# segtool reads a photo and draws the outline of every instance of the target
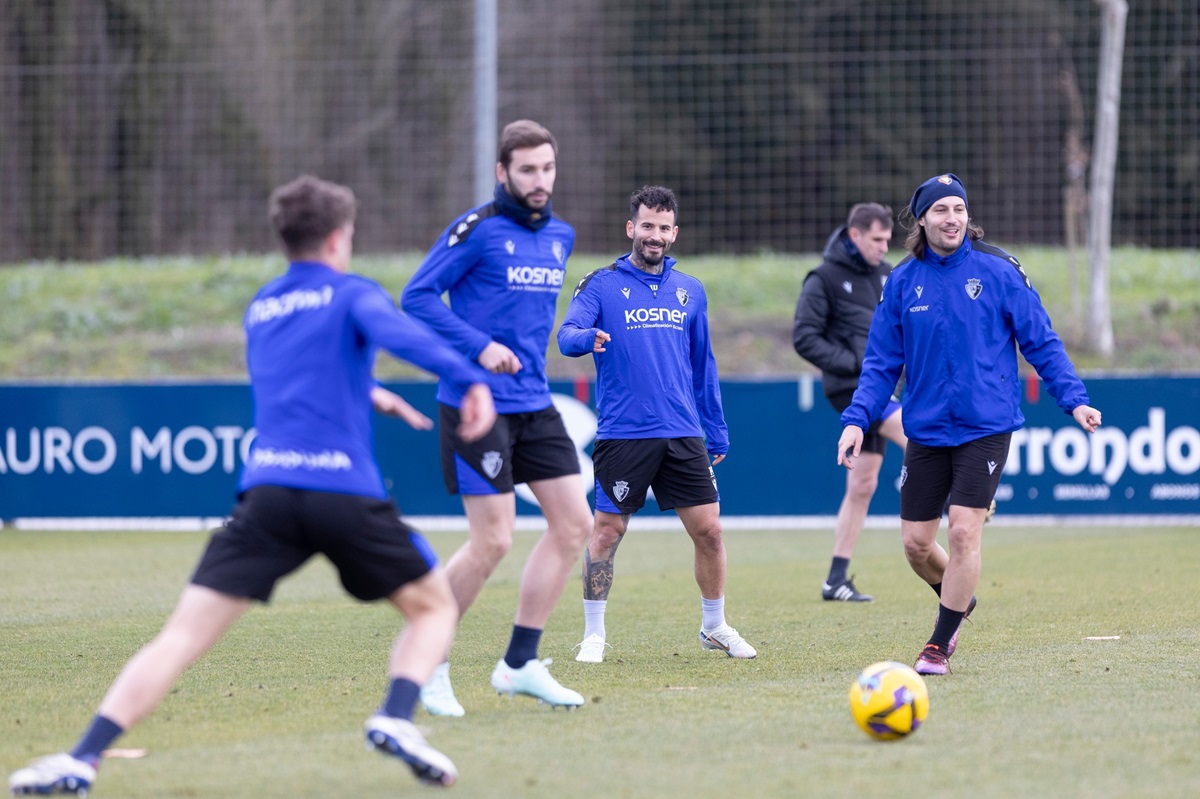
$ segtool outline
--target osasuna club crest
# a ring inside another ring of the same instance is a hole
[[[969,278],[964,287],[969,297],[973,300],[977,299],[981,294],[983,287],[981,281],[976,278]]]
[[[499,474],[503,464],[503,460],[501,454],[497,451],[488,451],[483,453],[481,461],[481,467],[489,479],[493,479]]]
[[[552,251],[558,263],[563,264],[565,257],[565,248],[561,241],[556,240],[552,244]]]
[[[687,306],[689,299],[689,295],[686,289],[682,287],[676,288],[676,296],[679,302],[683,306]]]
[[[629,495],[629,485],[627,481],[616,481],[613,486],[613,492],[614,496],[617,501],[622,501]]]

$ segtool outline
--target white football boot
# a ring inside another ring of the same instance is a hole
[[[611,648],[599,634],[593,634],[588,636],[575,648],[580,649],[575,658],[576,662],[593,663],[599,663],[603,662],[605,652],[605,648]]]
[[[708,632],[702,628],[698,636],[703,649],[724,651],[729,657],[735,658],[748,659],[756,657],[757,651],[739,635],[736,630],[726,623]]]
[[[583,705],[585,701],[581,694],[561,685],[550,674],[547,667],[553,661],[548,658],[544,660],[531,659],[519,669],[513,669],[502,658],[497,664],[491,676],[491,684],[498,693],[512,697],[518,694],[527,695],[554,707],[561,706],[569,709]]]
[[[449,662],[444,662],[438,666],[429,681],[421,688],[420,697],[422,704],[431,715],[461,717],[465,715],[465,710],[455,697],[449,675]]]

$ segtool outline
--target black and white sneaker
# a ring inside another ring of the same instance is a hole
[[[857,602],[873,602],[873,596],[860,593],[853,583],[853,577],[848,577],[841,581],[833,583],[825,582],[822,589],[822,598],[826,601]]]
[[[376,713],[367,720],[365,730],[367,748],[396,757],[406,763],[419,781],[429,785],[447,787],[453,785],[457,778],[457,770],[449,758],[429,745],[422,735],[410,721]]]
[[[30,795],[73,794],[79,797],[85,797],[96,778],[97,772],[95,767],[66,753],[60,753],[42,758],[13,773],[9,781],[10,792],[15,796]]]

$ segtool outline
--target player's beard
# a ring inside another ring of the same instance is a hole
[[[634,242],[634,249],[641,264],[648,267],[657,267],[661,265],[670,246],[668,243],[661,241],[655,243],[659,248],[656,253],[648,254],[645,249],[649,239]]]
[[[505,185],[506,189],[511,197],[520,205],[531,210],[540,211],[546,208],[550,203],[552,196],[552,192],[543,192],[545,198],[541,205],[535,206],[530,204],[528,194],[521,194],[516,188],[511,180],[506,180]]]
[[[953,238],[941,228],[926,229],[926,240],[932,249],[944,257],[956,252],[962,245],[966,235],[966,225],[961,225]]]

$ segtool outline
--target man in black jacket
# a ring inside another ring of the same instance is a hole
[[[891,209],[876,203],[861,203],[852,207],[845,225],[834,232],[825,246],[823,264],[806,275],[795,313],[793,343],[798,354],[821,369],[824,393],[839,415],[849,405],[858,382],[870,324],[891,267],[885,258],[894,227]],[[908,441],[903,431],[899,401],[893,400],[885,410],[883,420],[866,432],[857,468],[847,472],[847,488],[836,518],[834,551],[829,575],[822,588],[824,601],[870,602],[874,597],[859,592],[848,574],[849,562],[862,529],[877,483],[888,439],[904,449]]]

